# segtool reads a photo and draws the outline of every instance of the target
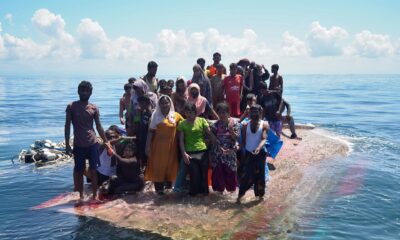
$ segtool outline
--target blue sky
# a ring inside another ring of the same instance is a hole
[[[210,64],[212,52],[219,51],[223,56],[223,63],[227,65],[244,57],[269,66],[273,63],[279,63],[284,73],[400,73],[400,29],[397,25],[400,21],[400,15],[396,13],[400,7],[400,1],[218,1],[161,1],[157,0],[136,2],[131,1],[0,1],[0,73],[15,73],[128,74],[139,75],[144,72],[147,61],[156,60],[160,65],[160,72],[167,74],[185,74],[190,72],[193,64],[198,57],[204,57]]]

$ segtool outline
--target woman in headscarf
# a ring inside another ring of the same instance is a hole
[[[128,108],[127,124],[128,130],[127,128],[128,134],[129,136],[133,136],[136,134],[135,125],[137,125],[140,121],[140,114],[138,101],[138,97],[143,96],[147,96],[151,99],[150,100],[151,109],[154,109],[156,105],[157,101],[157,95],[153,92],[149,91],[149,88],[147,84],[141,79],[137,79],[133,84],[131,92],[131,101],[129,109]]]
[[[191,84],[194,83],[198,84],[198,85],[200,88],[200,94],[206,98],[211,105],[212,105],[212,92],[211,85],[210,81],[205,74],[204,71],[199,64],[197,64],[193,66],[193,76],[191,80]]]
[[[211,115],[214,119],[218,119],[218,115],[216,113],[212,108],[210,102],[204,97],[200,94],[201,91],[199,85],[195,83],[193,83],[189,85],[188,90],[188,102],[195,104],[196,108],[196,112],[197,116],[209,119]]]
[[[164,188],[172,187],[172,182],[175,181],[178,170],[179,163],[178,160],[178,153],[177,128],[178,124],[183,118],[179,113],[175,112],[171,98],[162,94],[159,100],[155,111],[152,115],[150,123],[146,146],[146,153],[148,157],[148,161],[145,176],[146,180],[149,180],[153,182],[155,187],[155,191],[160,195],[164,193]]]
[[[185,83],[185,79],[182,75],[181,77],[178,77],[175,83],[176,88],[175,92],[172,93],[172,97],[171,98],[173,102],[175,109],[175,111],[181,114],[182,116],[183,112],[183,107],[186,102],[188,98],[186,82]]]

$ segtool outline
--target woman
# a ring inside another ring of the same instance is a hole
[[[212,159],[211,163],[212,167],[212,184],[213,190],[222,193],[225,189],[230,192],[234,192],[237,185],[237,161],[236,152],[238,149],[238,141],[240,127],[238,122],[229,116],[229,106],[225,103],[221,103],[217,105],[216,110],[220,120],[216,121],[211,127],[211,131],[216,138],[216,144],[213,144],[211,155]]]
[[[208,160],[206,152],[207,148],[205,139],[205,135],[210,136],[210,130],[207,121],[203,118],[196,116],[196,108],[195,104],[189,102],[185,104],[184,111],[186,119],[179,123],[178,129],[179,133],[179,144],[182,155],[185,162],[188,165],[190,178],[190,187],[189,194],[193,196],[199,194],[208,195],[209,192],[208,187]]]
[[[183,76],[179,77],[178,77],[175,83],[176,89],[176,91],[172,93],[172,98],[171,96],[175,109],[175,111],[183,115],[183,107],[186,102],[188,98],[187,93],[187,88],[185,80]]]
[[[192,103],[195,105],[196,109],[196,115],[200,117],[202,117],[208,119],[209,119],[211,115],[214,119],[218,119],[218,116],[212,108],[210,102],[204,97],[200,94],[200,88],[198,84],[194,83],[193,83],[189,85],[188,90],[188,102]]]
[[[212,93],[210,80],[207,78],[204,72],[204,71],[199,64],[197,64],[193,66],[193,74],[192,79],[190,82],[191,84],[196,83],[200,88],[200,94],[206,98],[209,102],[211,105],[212,103]]]
[[[141,79],[137,79],[133,84],[131,94],[131,103],[129,109],[127,123],[129,132],[128,133],[129,136],[134,136],[136,133],[135,125],[137,125],[140,121],[139,107],[138,98],[142,96],[148,96],[150,99],[151,105],[151,109],[154,109],[156,105],[157,101],[157,95],[149,90],[149,88],[147,84]]]
[[[150,123],[146,146],[146,154],[148,157],[148,162],[145,174],[145,178],[153,182],[157,193],[163,195],[165,186],[170,187],[175,180],[178,169],[178,149],[177,132],[176,132],[178,124],[183,119],[181,115],[175,111],[170,97],[162,95],[159,100],[155,111],[152,115]]]

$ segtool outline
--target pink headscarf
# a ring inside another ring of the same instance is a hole
[[[200,88],[198,84],[194,83],[191,83],[188,88],[188,102],[194,103],[196,105],[197,115],[197,116],[204,113],[205,111],[207,100],[206,98],[200,95]],[[198,90],[199,94],[199,95],[197,98],[193,98],[190,93],[190,91],[192,88],[196,88]]]

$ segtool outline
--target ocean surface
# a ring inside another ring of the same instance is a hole
[[[290,215],[293,219],[293,227],[291,231],[280,232],[280,227],[278,223],[271,230],[276,238],[303,239],[400,239],[400,75],[284,75],[284,98],[292,105],[292,114],[297,122],[314,124],[333,133],[340,139],[347,141],[352,149],[348,156],[341,158],[336,158],[311,167],[301,184],[306,185],[318,178],[317,188],[309,190],[313,199],[300,198],[293,205]],[[87,217],[79,217],[49,209],[34,211],[28,209],[63,193],[73,190],[72,173],[72,162],[40,168],[11,161],[12,156],[18,154],[21,149],[28,149],[30,144],[37,139],[49,139],[56,142],[63,141],[63,136],[66,104],[77,99],[77,86],[82,79],[90,80],[94,87],[91,101],[100,107],[101,120],[104,127],[118,123],[118,103],[123,91],[123,85],[130,76],[24,76],[0,75],[0,239],[115,239],[160,238],[149,233],[116,227],[110,223]],[[259,233],[260,237],[270,238],[268,233]]]

